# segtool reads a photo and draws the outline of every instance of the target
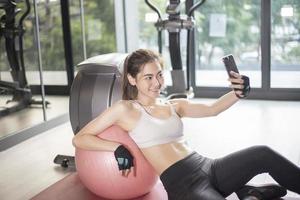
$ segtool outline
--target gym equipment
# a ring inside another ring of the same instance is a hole
[[[112,126],[107,129],[98,135],[100,138],[121,143],[131,152],[134,158],[134,168],[131,168],[131,172],[126,176],[119,171],[117,163],[113,154],[113,152],[105,151],[89,151],[77,148],[75,153],[76,167],[80,179],[85,186],[94,193],[101,197],[109,199],[132,199],[149,193],[156,183],[158,179],[158,177],[152,166],[148,162],[138,147],[126,132],[118,126]]]
[[[123,70],[123,63],[127,54],[114,53],[92,57],[77,65],[78,70],[77,74],[73,82],[70,93],[69,107],[70,121],[74,134],[75,134],[90,121],[115,102],[121,99],[121,74]],[[74,167],[74,157],[59,155],[54,159],[54,163],[62,165],[66,167]],[[68,163],[66,166],[63,162]]]
[[[74,169],[75,171],[75,160],[74,156],[62,155],[61,156],[60,154],[56,156],[54,160],[55,165],[56,164],[58,164],[62,167],[65,168],[69,168],[69,167]]]
[[[121,99],[121,81],[121,74],[123,70],[123,63],[127,54],[117,53],[111,53],[92,57],[77,65],[78,72],[73,82],[70,93],[69,106],[69,113],[71,125],[74,133],[75,134],[90,121],[110,106],[115,102]],[[62,165],[66,168],[75,168],[74,157],[62,155],[57,155],[53,162]]]
[[[70,120],[74,134],[75,134],[82,128],[90,121],[97,116],[102,112],[109,107],[115,102],[121,99],[122,94],[121,81],[121,75],[123,71],[123,63],[127,54],[117,53],[110,53],[89,58],[81,63],[77,66],[78,72],[74,80],[71,88],[69,106]]]
[[[7,107],[2,107],[0,110],[0,117],[23,109],[33,104],[42,104],[42,101],[37,101],[32,98],[32,94],[27,81],[25,71],[23,52],[23,37],[25,30],[23,27],[23,22],[30,12],[30,4],[29,0],[25,1],[26,9],[16,25],[16,17],[21,11],[21,9],[16,9],[17,4],[15,0],[0,0],[0,9],[4,9],[5,13],[0,19],[0,40],[2,36],[4,36],[7,56],[11,70],[10,72],[13,80],[13,82],[9,82],[0,80],[0,87],[1,93],[12,93],[12,99],[7,101],[7,104],[12,104]],[[46,106],[50,103],[46,102]]]
[[[157,13],[158,19],[155,25],[157,29],[158,33],[158,44],[159,52],[162,53],[162,31],[167,30],[169,34],[169,49],[172,67],[171,75],[174,89],[174,94],[169,95],[167,99],[180,98],[193,98],[194,96],[193,90],[190,79],[191,75],[191,70],[192,65],[191,60],[193,59],[191,56],[193,50],[192,46],[195,23],[192,15],[194,11],[202,5],[206,0],[202,0],[192,5],[185,15],[181,15],[180,10],[180,0],[170,0],[166,10],[168,17],[162,20],[161,13],[157,7],[152,4],[149,0],[145,0],[145,2],[153,11]],[[187,46],[186,69],[186,77],[183,69],[181,57],[180,34],[181,30],[187,30]]]

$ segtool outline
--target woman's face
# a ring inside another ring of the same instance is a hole
[[[164,83],[164,78],[162,68],[159,62],[155,61],[145,64],[141,71],[137,75],[134,82],[138,90],[138,95],[141,96],[141,95],[145,97],[156,98],[160,95],[161,90],[163,89]]]

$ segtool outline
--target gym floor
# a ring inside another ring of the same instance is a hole
[[[215,158],[223,156],[234,151],[242,149],[250,146],[263,144],[271,147],[285,156],[295,164],[300,165],[300,131],[299,127],[300,111],[300,102],[284,101],[274,101],[242,100],[225,112],[215,117],[199,119],[184,119],[186,137],[190,146],[201,154],[208,157]],[[54,157],[58,154],[74,155],[74,149],[71,143],[73,135],[70,123],[65,123],[27,140],[0,153],[0,197],[4,200],[18,200],[29,199],[59,180],[73,172],[71,172],[53,164]],[[250,181],[254,184],[262,184],[274,181],[266,174],[261,174]],[[195,99],[195,101],[210,103],[214,99]],[[287,196],[295,197],[300,199],[299,195],[289,192]],[[69,108],[66,104],[65,110]]]

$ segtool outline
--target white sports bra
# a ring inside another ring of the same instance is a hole
[[[165,144],[170,142],[179,141],[183,140],[183,124],[181,118],[177,114],[174,107],[169,103],[171,111],[171,116],[166,119],[161,119],[151,116],[145,109],[142,105],[135,101],[132,102],[139,107],[141,112],[141,116],[137,123],[136,127],[129,132],[130,136],[140,148],[145,148],[161,144]]]

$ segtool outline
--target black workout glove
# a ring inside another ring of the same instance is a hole
[[[236,89],[235,87],[234,91],[242,91],[242,94],[240,95],[236,94],[236,96],[239,98],[246,98],[249,94],[251,89],[250,85],[250,81],[249,77],[242,75],[242,77],[241,77],[243,80],[244,81],[242,85],[244,86],[243,89]]]
[[[130,169],[132,166],[133,168],[133,161],[134,157],[132,155],[125,146],[121,145],[114,151],[114,155],[118,164],[119,170],[123,170]]]

